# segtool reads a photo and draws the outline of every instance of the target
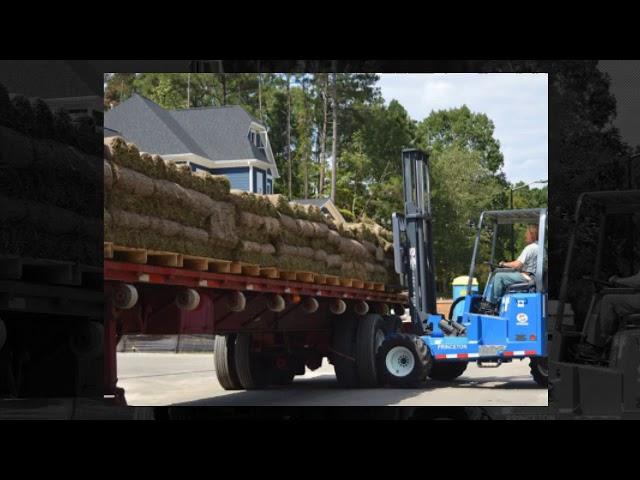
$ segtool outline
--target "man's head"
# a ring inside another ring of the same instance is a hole
[[[538,239],[538,225],[529,225],[525,233],[525,241],[528,245],[529,244],[536,242]]]

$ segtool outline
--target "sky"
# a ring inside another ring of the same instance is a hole
[[[394,99],[400,102],[414,120],[421,121],[433,110],[455,108],[466,104],[473,112],[484,113],[494,122],[495,128],[494,136],[499,140],[504,159],[503,171],[510,182],[523,181],[527,183],[548,178],[548,97],[547,74],[518,74],[506,73],[484,74],[463,73],[459,74],[380,74],[379,88],[386,103]],[[536,188],[544,185],[531,185]]]

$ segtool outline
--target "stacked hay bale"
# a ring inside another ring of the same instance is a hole
[[[0,205],[0,254],[73,261],[99,266],[102,262],[102,199],[100,156],[94,153],[100,143],[100,136],[95,136],[92,149],[91,134],[74,125],[66,112],[60,111],[53,114],[45,102],[38,100],[31,102],[21,95],[10,98],[5,88],[0,84]]]
[[[104,172],[105,198],[105,240],[123,245],[258,264],[263,267],[277,267],[282,270],[307,271],[382,283],[395,283],[395,276],[388,268],[388,233],[375,224],[335,224],[326,218],[317,207],[292,204],[279,195],[260,195],[232,190],[226,177],[193,172],[187,167],[168,163],[158,156],[139,152],[135,146],[118,137],[105,139]]]

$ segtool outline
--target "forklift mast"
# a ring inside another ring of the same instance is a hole
[[[397,273],[406,278],[409,294],[411,318],[416,334],[423,336],[426,332],[426,323],[429,316],[437,314],[435,273],[435,267],[433,249],[432,218],[428,162],[428,157],[425,152],[414,149],[406,149],[402,151],[404,203],[404,214],[393,213],[393,226],[395,269]]]

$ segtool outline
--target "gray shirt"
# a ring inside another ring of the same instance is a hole
[[[538,244],[537,242],[533,242],[525,247],[520,255],[517,260],[523,264],[522,271],[524,272],[528,272],[535,275],[537,268]]]

